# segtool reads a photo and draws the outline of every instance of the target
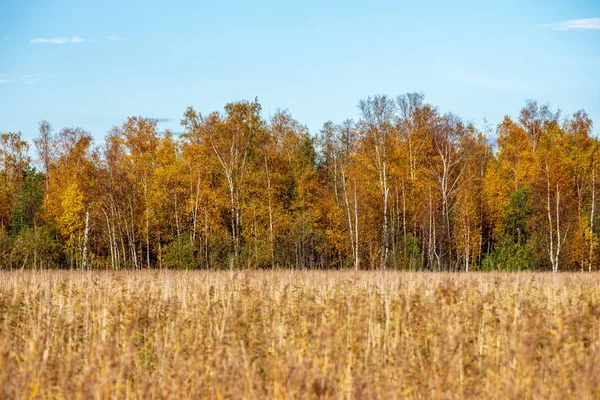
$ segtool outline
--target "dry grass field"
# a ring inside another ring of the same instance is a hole
[[[271,271],[251,272],[0,272],[0,398],[210,398],[381,398],[600,398],[600,274],[544,274],[540,273],[436,274],[432,273]]]

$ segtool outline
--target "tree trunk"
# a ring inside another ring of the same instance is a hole
[[[274,246],[273,223],[272,201],[271,196],[271,183],[269,170],[267,161],[267,157],[265,157],[265,166],[267,181],[268,210],[269,212],[269,239],[270,243],[271,263],[271,268],[273,269],[275,268],[274,257]]]
[[[87,268],[87,250],[88,242],[89,222],[89,211],[86,211],[85,227],[84,234],[83,250],[82,261],[82,268],[85,269]]]
[[[343,192],[346,211],[348,224],[350,242],[351,246],[352,255],[355,256],[356,252],[355,247],[354,235],[354,231],[352,221],[351,210],[349,202],[346,179],[345,172],[345,168],[341,167],[342,188]],[[356,263],[356,259],[354,265],[355,269],[357,268]]]
[[[146,260],[147,268],[150,269],[150,251],[149,228],[149,205],[147,189],[147,177],[145,171],[144,182],[144,194],[146,210],[145,214],[146,242]]]
[[[358,209],[357,190],[356,179],[354,179],[354,213],[355,221],[354,225],[355,233],[355,256],[354,254],[355,262],[355,269],[358,270],[360,262],[359,253],[359,238],[358,215]]]

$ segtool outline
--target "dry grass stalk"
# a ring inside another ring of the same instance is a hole
[[[297,398],[600,398],[600,274],[558,274],[522,273],[456,274],[316,271],[249,272],[0,272],[0,398]]]

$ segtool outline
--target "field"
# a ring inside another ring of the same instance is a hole
[[[0,398],[273,398],[600,398],[600,274],[474,273],[320,272],[315,271],[244,272],[0,272]]]

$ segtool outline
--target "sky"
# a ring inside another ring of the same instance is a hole
[[[358,101],[375,93],[396,96],[408,92],[424,92],[427,101],[480,127],[498,124],[505,114],[515,117],[528,98],[560,108],[565,116],[584,108],[595,122],[594,133],[600,134],[600,1],[521,1],[328,1],[162,1],[0,0],[0,132],[21,132],[27,141],[36,137],[40,119],[48,120],[54,128],[81,127],[101,141],[109,130],[133,115],[158,119],[160,130],[181,131],[180,120],[188,105],[205,114],[222,108],[228,102],[258,98],[266,119],[279,108],[286,109],[315,134],[325,121],[341,122],[348,118],[359,119]]]

